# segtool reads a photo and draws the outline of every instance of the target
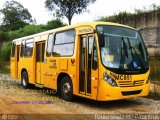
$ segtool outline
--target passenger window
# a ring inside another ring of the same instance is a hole
[[[15,52],[16,44],[14,41],[12,44],[12,52],[11,56],[14,57],[15,56]]]
[[[22,40],[21,45],[21,52],[20,56],[23,57],[24,55],[25,44],[25,40]]]
[[[47,57],[51,56],[52,47],[53,43],[53,39],[54,35],[52,34],[51,33],[48,37],[47,47],[46,54]]]
[[[62,33],[57,33],[55,37],[55,41],[53,49],[53,55],[56,56],[69,56],[73,55],[74,51],[74,47],[75,35],[75,30],[67,30],[69,31],[60,32]]]
[[[59,44],[72,43],[74,42],[75,30],[69,30],[64,32],[58,33],[56,35],[55,44]]]
[[[21,45],[21,51],[20,56],[23,57],[24,56],[25,44],[25,40],[22,40]]]
[[[31,57],[33,52],[33,38],[31,39],[26,40],[25,49],[24,56],[27,57]]]
[[[98,68],[98,55],[97,50],[96,41],[94,39],[93,48],[93,56],[92,69],[95,70]]]

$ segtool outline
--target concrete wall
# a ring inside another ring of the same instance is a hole
[[[148,49],[150,53],[150,49],[153,48],[158,48],[156,49],[157,53],[158,51],[160,52],[160,23],[160,10],[156,11],[154,11],[152,12],[146,13],[135,15],[129,18],[129,19],[120,20],[117,22],[123,24],[128,25],[137,29],[141,32],[143,38],[146,45],[149,49]],[[151,50],[152,52],[154,51],[152,50]]]

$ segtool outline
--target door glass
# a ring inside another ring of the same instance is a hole
[[[40,44],[36,44],[36,62],[40,62],[41,57],[40,53],[42,52],[40,52],[41,48],[40,50],[41,45]]]
[[[17,46],[17,62],[19,62],[19,52],[20,54],[19,50],[20,46]]]
[[[45,47],[45,43],[42,43],[42,62],[44,62],[44,55]]]
[[[81,92],[84,92],[85,88],[84,89],[85,83],[85,70],[86,66],[85,68],[86,60],[86,37],[82,37],[80,43],[80,78],[79,76],[80,80],[79,78],[80,84],[79,83],[80,86],[79,87]]]
[[[93,56],[92,69],[95,70],[98,68],[98,55],[97,50],[96,41],[94,39],[93,48]]]
[[[14,41],[12,44],[12,52],[11,56],[14,57],[15,56],[15,52],[16,44]]]
[[[88,39],[88,66],[87,79],[87,93],[91,93],[91,68],[92,56],[93,42],[93,36],[89,36]]]

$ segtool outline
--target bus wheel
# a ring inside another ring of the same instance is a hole
[[[21,80],[21,84],[23,88],[29,88],[28,75],[26,71],[25,70],[22,74]]]
[[[72,82],[68,76],[67,76],[63,77],[63,78],[61,82],[61,90],[60,88],[62,98],[68,101],[72,101],[73,99],[73,87]]]

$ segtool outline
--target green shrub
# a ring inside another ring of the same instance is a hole
[[[7,61],[11,60],[10,59],[11,45],[11,42],[9,42],[5,44],[0,50],[0,56],[1,60]]]
[[[8,33],[6,32],[0,31],[0,42],[8,40]]]
[[[148,7],[143,7],[143,9],[134,9],[134,12],[132,13],[125,11],[120,11],[119,13],[115,13],[115,14],[110,16],[104,17],[99,18],[98,22],[99,20],[102,21],[117,22],[120,22],[122,20],[126,20],[134,17],[135,16],[140,15],[146,13],[148,13],[154,11],[160,11],[160,6],[155,4],[152,4],[152,5],[147,8]]]
[[[28,25],[23,28],[15,31],[11,31],[7,34],[9,34],[9,40],[11,40],[22,37],[34,34],[45,31],[43,28],[43,25]]]
[[[48,21],[47,25],[45,27],[46,30],[49,30],[57,28],[64,26],[65,26],[61,21],[57,19],[58,20],[54,20]]]
[[[27,25],[23,28],[15,31],[12,31],[8,32],[9,40],[13,40],[17,38],[19,38],[30,35],[36,34],[44,31],[53,29],[64,26],[64,24],[59,20],[51,20],[53,21],[49,21],[46,25],[37,25],[31,24],[33,25]]]
[[[150,70],[151,68],[150,74],[151,80],[155,81],[159,81],[160,79],[160,60],[158,60],[154,58],[155,59],[151,59],[150,62]]]

